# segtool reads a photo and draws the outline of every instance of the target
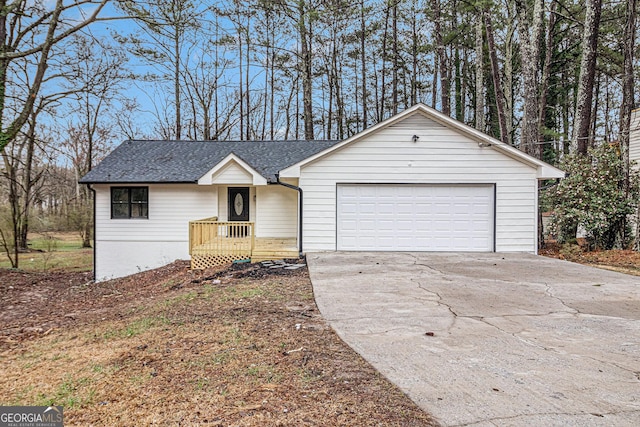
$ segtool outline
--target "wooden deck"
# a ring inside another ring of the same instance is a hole
[[[267,260],[291,258],[297,258],[299,255],[299,251],[297,245],[297,240],[294,238],[255,238],[255,247],[254,247],[251,258],[252,262],[257,262]]]
[[[255,238],[255,226],[253,222],[225,222],[217,221],[217,218],[209,218],[203,220],[191,221],[189,225],[190,233],[190,242],[191,268],[200,269],[220,265],[238,260],[249,260],[253,262],[276,259],[297,258],[299,255],[296,238]]]

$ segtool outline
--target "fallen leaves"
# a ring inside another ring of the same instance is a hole
[[[70,285],[44,279],[41,289],[35,277],[27,275],[24,281],[14,280],[16,314],[8,313],[0,323],[6,341],[0,373],[0,402],[19,404],[57,403],[65,406],[65,425],[230,425],[253,426],[276,425],[395,425],[428,426],[436,423],[339,339],[322,318],[316,307],[306,268],[284,270],[246,264],[202,272],[193,284],[194,278],[183,263],[175,263],[162,269],[95,285],[86,285],[78,278]],[[30,308],[20,305],[21,295],[29,295],[36,288],[39,292],[60,296],[59,301],[40,308],[36,316],[22,317]],[[43,329],[26,333],[28,328]]]
[[[582,250],[576,244],[568,248],[564,248],[553,242],[547,244],[546,247],[540,250],[540,254],[546,256],[579,263],[632,275],[640,276],[640,252],[616,249],[604,251],[596,251],[586,252]]]

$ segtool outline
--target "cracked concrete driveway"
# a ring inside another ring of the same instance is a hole
[[[349,253],[332,252],[306,254],[318,308],[342,339],[444,425],[473,426],[640,426],[640,278],[527,254],[377,253]]]

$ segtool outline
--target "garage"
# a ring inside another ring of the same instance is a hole
[[[538,190],[540,181],[564,177],[564,172],[511,146],[423,105],[417,105],[281,171],[278,178],[299,187],[304,194],[300,201],[302,252],[334,251],[352,251],[529,252],[537,252],[538,224]]]
[[[489,252],[494,251],[495,207],[495,185],[489,184],[337,184],[337,249],[349,251],[448,251]]]

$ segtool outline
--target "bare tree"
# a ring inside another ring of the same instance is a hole
[[[74,60],[64,73],[70,93],[70,116],[77,119],[67,121],[67,138],[62,144],[72,163],[78,180],[92,169],[96,159],[104,155],[114,135],[111,122],[107,124],[106,110],[113,107],[127,75],[122,64],[127,60],[122,52],[104,41],[84,36],[75,36],[67,49]],[[76,193],[74,217],[75,227],[80,230],[83,247],[91,247],[91,230],[92,226],[90,201],[91,195],[86,187],[76,184]],[[75,91],[70,91],[75,87]]]
[[[0,4],[0,73],[0,150],[4,150],[7,144],[14,140],[30,116],[44,80],[52,49],[60,42],[98,19],[98,17],[108,0],[75,0],[71,1],[57,0],[52,4],[42,0],[9,2],[2,0]],[[15,114],[9,117],[6,107],[6,96],[8,87],[11,83],[10,76],[12,63],[29,59],[34,63],[33,77],[29,89],[29,94],[20,105],[16,106]],[[86,14],[87,6],[93,6],[91,13]]]

